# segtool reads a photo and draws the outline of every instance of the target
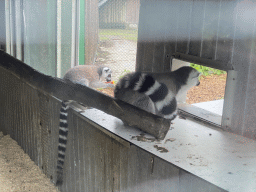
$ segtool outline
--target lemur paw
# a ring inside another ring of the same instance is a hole
[[[177,117],[177,111],[175,111],[175,112],[169,115],[165,115],[164,118],[169,119],[172,121],[173,120]]]

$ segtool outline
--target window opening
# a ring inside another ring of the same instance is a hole
[[[198,70],[202,74],[200,77],[200,85],[192,88],[187,92],[186,98],[184,98],[183,103],[179,104],[179,108],[182,114],[188,115],[193,117],[210,123],[216,125],[220,127],[221,125],[221,119],[223,112],[224,99],[226,83],[227,79],[227,72],[225,71],[192,63],[181,61],[182,60],[173,59],[172,71],[184,66],[190,66]]]

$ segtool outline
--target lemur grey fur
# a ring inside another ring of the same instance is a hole
[[[66,81],[71,81],[71,82],[80,84],[93,88],[105,88],[109,87],[113,89],[114,85],[110,83],[105,83],[111,81],[112,74],[112,70],[108,67],[104,66],[88,65],[81,65],[72,68],[67,71],[63,78]],[[78,103],[74,101],[69,104],[73,107],[77,109],[81,112],[87,109],[87,107],[85,107],[81,104],[78,104]]]
[[[109,82],[111,81],[111,76],[112,72],[110,68],[102,66],[88,65],[82,65],[84,66],[79,66],[69,69],[66,74],[65,74],[63,79],[67,81],[70,81],[74,83],[77,83],[94,88],[100,88],[113,87],[113,85],[104,83],[104,81]],[[68,132],[68,126],[67,119],[68,115],[67,111],[70,105],[71,105],[79,109],[85,109],[83,106],[79,105],[74,101],[70,100],[71,101],[64,101],[62,102],[62,106],[60,112],[59,135],[58,151],[57,172],[57,178],[56,185],[61,185],[63,182],[63,172],[66,148]]]
[[[106,82],[110,82],[111,80],[112,75],[112,71],[109,67],[92,65],[81,65],[72,68],[67,71],[63,78],[65,80],[72,81],[73,83],[77,83],[85,85],[92,88],[100,88],[113,87],[113,85],[109,83],[104,83]]]
[[[117,83],[114,94],[115,94],[115,97],[138,107],[149,112],[159,115],[172,120],[177,116],[177,101],[179,102],[181,97],[185,94],[186,95],[188,90],[193,87],[200,84],[198,78],[200,74],[198,71],[191,67],[182,67],[177,70],[172,72],[158,73],[143,73],[139,72],[131,73],[126,75]]]

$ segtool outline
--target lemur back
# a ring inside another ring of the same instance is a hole
[[[114,93],[116,98],[118,98],[122,100],[123,93],[126,94],[126,92],[136,91],[137,92],[144,95],[148,96],[153,103],[155,107],[156,113],[159,114],[164,117],[170,119],[174,119],[176,116],[176,107],[177,103],[176,100],[175,95],[172,91],[168,90],[167,86],[163,83],[160,83],[149,74],[137,72],[133,73],[131,73],[124,76],[117,84]]]
[[[199,78],[200,73],[196,70],[191,67],[182,67],[177,70],[172,72],[158,73],[141,73],[137,72],[128,74],[123,77],[118,83],[115,90],[115,97],[119,99],[127,102],[140,108],[144,110],[173,120],[176,116],[177,98],[180,102],[180,98],[187,94],[187,91],[194,86],[199,85],[198,76]],[[158,92],[159,88],[151,83],[150,80],[145,78],[147,76],[151,77],[156,82],[164,87],[163,84],[167,88],[162,88],[162,90],[168,90],[168,94],[164,93],[167,91]],[[146,87],[153,93],[157,92],[159,93],[153,97],[158,97],[153,100],[151,96],[146,92],[140,89],[140,87]],[[159,103],[164,106],[159,108]],[[154,101],[159,100],[156,102]]]
[[[70,81],[74,83],[78,83],[92,88],[100,88],[113,87],[113,85],[111,84],[107,84],[104,82],[110,82],[111,80],[112,74],[112,70],[109,68],[104,66],[88,65],[81,65],[72,68],[67,71],[63,78],[65,80]]]

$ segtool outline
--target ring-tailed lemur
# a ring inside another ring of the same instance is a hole
[[[72,68],[69,70],[67,72],[64,76],[64,80],[70,81],[74,83],[77,83],[94,88],[98,88],[113,87],[113,85],[104,83],[104,81],[109,82],[111,81],[111,76],[112,72],[110,68],[106,67],[90,65],[82,65],[84,66],[79,66]],[[56,185],[61,185],[63,182],[63,172],[65,156],[68,132],[68,126],[67,119],[68,115],[67,111],[71,103],[72,103],[72,105],[78,108],[82,108],[82,106],[71,100],[69,101],[62,101],[62,104],[60,112],[59,135],[58,151],[57,170],[57,178]]]
[[[177,70],[172,72],[158,73],[146,73],[136,72],[125,75],[117,84],[114,93],[116,98],[122,100],[138,107],[149,112],[159,115],[172,120],[177,116],[177,101],[179,102],[182,97],[187,94],[187,91],[191,88],[200,84],[198,78],[200,74],[198,71],[191,67],[182,67]]]
[[[65,80],[72,81],[73,83],[77,83],[85,85],[89,87],[95,88],[99,88],[114,87],[112,84],[108,83],[108,84],[104,82],[110,82],[111,80],[112,74],[112,70],[108,67],[103,66],[87,65],[81,65],[72,68],[67,71],[63,78]]]
[[[72,68],[67,71],[63,78],[66,81],[71,81],[71,82],[80,84],[93,88],[114,88],[114,85],[110,83],[111,81],[112,74],[112,70],[108,67],[104,66],[88,65],[81,65]],[[78,103],[74,101],[70,103],[73,107],[77,109],[81,112],[87,109],[87,107],[85,107],[81,104],[78,104]]]

